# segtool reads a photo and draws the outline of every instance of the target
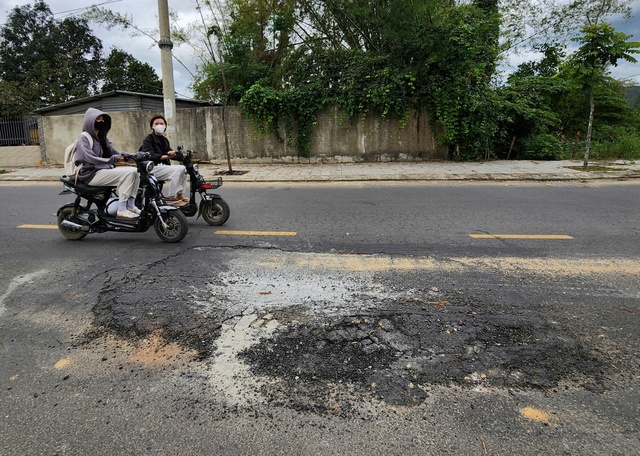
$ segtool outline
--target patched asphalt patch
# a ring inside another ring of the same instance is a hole
[[[182,256],[124,271],[107,271],[94,311],[94,329],[85,337],[89,341],[109,334],[134,341],[160,336],[159,343],[175,343],[198,355],[194,359],[208,360],[211,383],[225,389],[230,406],[251,403],[246,392],[256,393],[271,403],[305,411],[341,414],[356,395],[365,401],[407,406],[421,404],[428,396],[430,387],[519,388],[549,390],[561,384],[603,391],[606,364],[594,356],[567,327],[553,320],[535,304],[535,297],[527,297],[531,304],[514,306],[515,297],[505,293],[496,301],[496,292],[468,293],[462,287],[450,292],[439,291],[446,286],[438,270],[425,269],[418,279],[397,271],[372,273],[365,268],[352,272],[326,266],[327,256],[250,250],[195,248]],[[451,289],[469,278],[450,273],[445,278]],[[310,268],[325,269],[310,275]]]
[[[93,309],[94,319],[93,323],[94,329],[84,336],[85,340],[90,341],[107,334],[113,334],[126,340],[137,341],[145,339],[152,335],[160,335],[166,343],[177,343],[189,351],[195,351],[198,359],[205,359],[210,356],[216,340],[219,336],[225,311],[205,304],[199,301],[193,292],[193,283],[201,283],[205,281],[196,277],[181,277],[169,271],[170,267],[163,263],[151,266],[142,273],[131,270],[119,278],[110,277],[108,283],[103,288]]]
[[[433,385],[451,385],[546,389],[556,387],[561,381],[587,377],[597,384],[602,382],[603,364],[588,353],[563,327],[531,316],[481,315],[434,312],[404,305],[402,310],[382,309],[378,312],[345,317],[332,321],[318,321],[314,324],[292,325],[280,329],[277,334],[244,351],[241,355],[250,365],[255,374],[284,379],[293,384],[303,382],[352,383],[392,405],[417,405],[428,396],[424,388]]]

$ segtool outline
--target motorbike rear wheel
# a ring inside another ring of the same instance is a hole
[[[203,219],[211,226],[219,226],[224,224],[229,219],[230,213],[230,209],[227,203],[221,198],[217,198],[212,200],[203,200],[201,203],[202,207],[201,211]]]
[[[189,226],[186,217],[181,211],[176,209],[166,212],[162,216],[167,227],[166,229],[162,226],[162,222],[159,217],[155,220],[154,227],[155,231],[159,238],[165,242],[171,243],[175,243],[179,242],[187,235]]]
[[[63,207],[59,212],[57,218],[57,222],[58,228],[63,237],[70,240],[79,240],[84,238],[88,234],[86,231],[82,231],[66,227],[62,225],[62,221],[69,220],[74,221],[74,223],[77,223],[73,214],[73,207]]]

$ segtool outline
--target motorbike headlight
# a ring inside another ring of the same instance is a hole
[[[197,164],[193,164],[193,168],[195,172],[198,172],[199,170],[199,165]]]
[[[151,173],[154,168],[154,164],[153,161],[147,161],[145,165],[145,170],[147,173]]]

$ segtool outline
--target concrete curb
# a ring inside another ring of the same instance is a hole
[[[640,178],[640,173],[584,173],[584,175],[570,175],[536,174],[520,175],[500,174],[472,175],[457,174],[439,175],[387,175],[383,176],[373,175],[347,176],[293,176],[288,178],[266,177],[257,176],[253,177],[222,176],[224,182],[271,182],[276,183],[297,182],[301,183],[322,182],[355,182],[374,181],[381,182],[404,181],[494,181],[498,182],[507,181],[571,181],[594,180],[623,180]]]
[[[224,165],[210,164],[202,164],[200,168],[202,174],[207,178],[218,176],[228,183],[302,183],[325,182],[369,182],[418,181],[452,182],[465,181],[493,181],[498,182],[521,181],[577,181],[600,180],[627,180],[640,178],[640,164],[633,163],[609,163],[605,165],[612,167],[612,171],[583,171],[574,169],[577,162],[498,161],[482,163],[399,163],[325,164],[304,165],[300,164],[234,165],[236,170],[247,170],[246,174],[238,175],[216,174],[226,169]],[[35,181],[58,182],[63,170],[61,166],[4,168],[7,172],[0,175],[0,182]]]

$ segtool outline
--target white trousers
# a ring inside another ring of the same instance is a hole
[[[131,198],[135,198],[140,184],[140,178],[136,167],[126,166],[121,166],[111,169],[99,169],[88,185],[97,186],[116,186],[120,201],[123,202]]]
[[[177,195],[177,193],[182,193],[186,188],[188,174],[186,172],[186,168],[182,165],[169,165],[159,164],[154,167],[153,173],[159,181],[165,181],[165,191],[163,191],[163,195],[172,197]]]

